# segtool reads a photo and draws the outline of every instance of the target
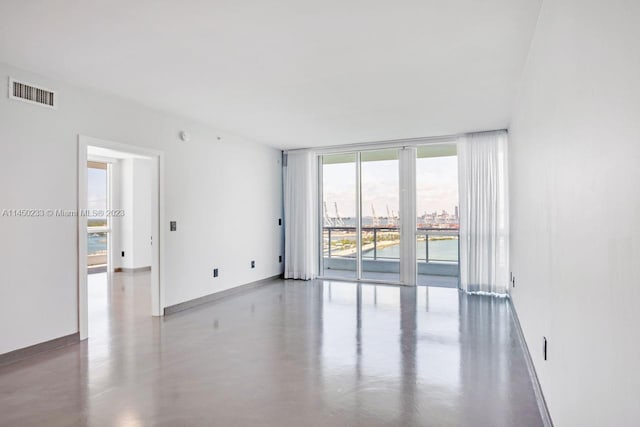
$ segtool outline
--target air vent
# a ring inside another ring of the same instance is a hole
[[[56,108],[57,98],[54,91],[48,89],[37,87],[33,85],[10,78],[9,81],[9,98],[31,103],[51,108]]]

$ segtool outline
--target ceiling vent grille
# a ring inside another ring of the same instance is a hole
[[[14,99],[51,108],[56,108],[57,97],[54,91],[48,89],[37,87],[28,83],[19,81],[11,78],[9,80],[9,98]]]

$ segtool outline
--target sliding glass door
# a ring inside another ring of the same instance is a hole
[[[320,159],[321,216],[322,228],[320,270],[322,277],[391,282],[396,283],[400,282],[400,235],[399,200],[400,196],[399,177],[399,149],[382,150],[322,155]]]
[[[357,213],[357,155],[352,153],[321,156],[322,224],[321,276],[352,279],[357,279],[358,262]]]
[[[459,275],[459,231],[458,174],[456,144],[426,145],[417,148],[416,169],[416,209],[417,215],[416,236],[417,284],[444,287],[457,287]]]
[[[369,151],[360,153],[360,206],[362,214],[361,241],[362,263],[361,278],[395,282],[400,282],[400,246],[401,240],[399,224],[399,201],[400,193],[398,148],[389,150]]]
[[[319,159],[321,226],[320,277],[327,278],[388,282],[389,283],[440,285],[449,283],[457,287],[458,261],[457,161],[455,144],[381,149],[321,155]]]

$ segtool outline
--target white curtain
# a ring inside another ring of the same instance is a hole
[[[314,278],[318,264],[316,236],[317,216],[317,159],[314,152],[306,151],[290,151],[285,153],[284,180],[285,251],[285,265],[284,278],[289,279],[295,279],[310,280]]]
[[[460,197],[460,287],[470,293],[475,293],[507,296],[509,289],[509,275],[508,244],[509,239],[508,204],[507,135],[506,131],[497,131],[472,134],[461,137],[458,143],[459,185]]]

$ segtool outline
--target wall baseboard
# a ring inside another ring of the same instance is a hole
[[[123,268],[119,267],[114,269],[114,272],[131,273],[143,272],[147,271],[151,271],[151,266],[145,266],[147,267],[129,268]]]
[[[80,342],[80,336],[78,332],[72,334],[50,340],[2,354],[0,354],[0,366],[6,365],[28,358],[37,354],[65,347],[75,344]]]
[[[281,279],[282,275],[277,275],[224,290],[170,306],[164,308],[164,315],[168,315],[185,310],[208,303],[212,302],[248,291],[271,282],[277,279]]]
[[[553,423],[540,384],[527,343],[512,300],[508,298],[512,318],[516,326],[517,333],[520,339],[527,367],[534,391],[540,414],[545,427],[553,427]]]

